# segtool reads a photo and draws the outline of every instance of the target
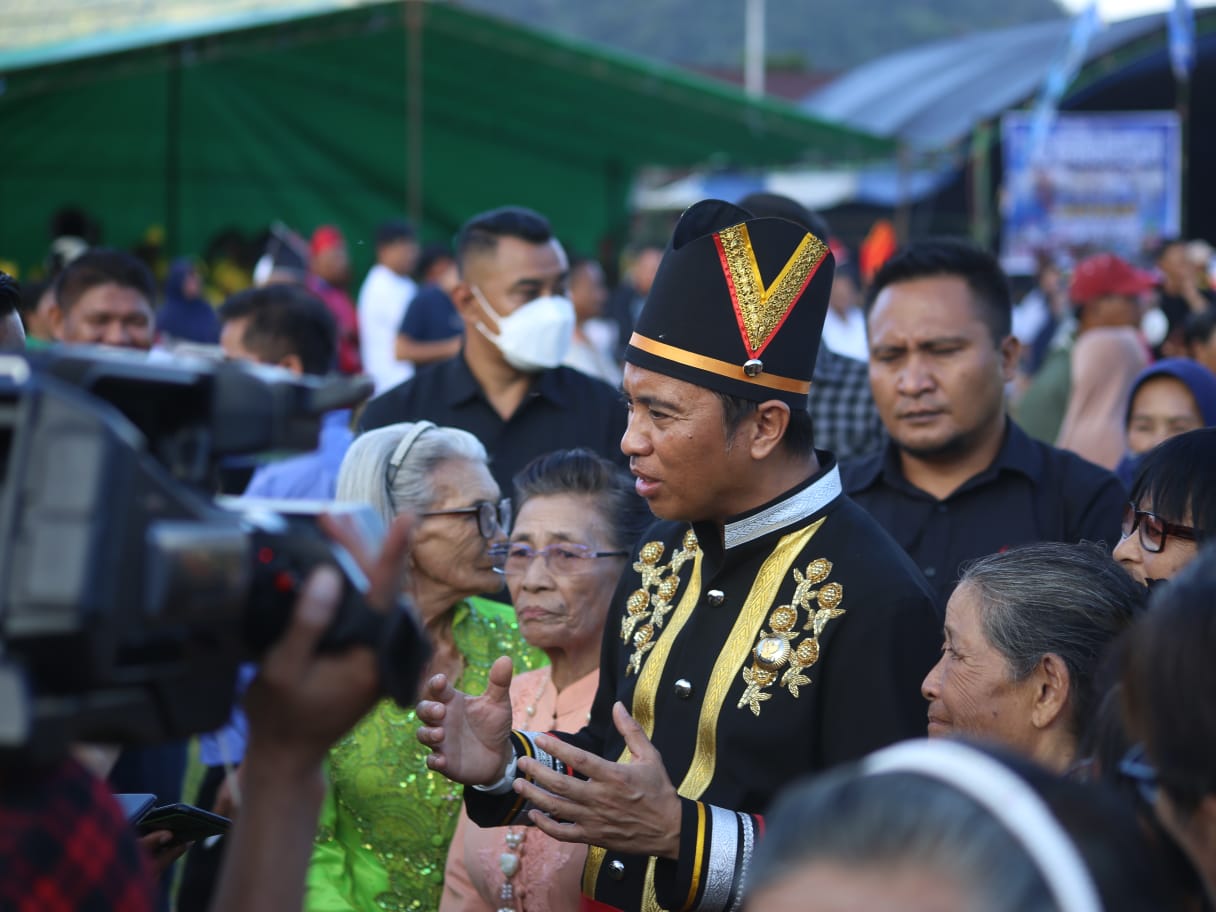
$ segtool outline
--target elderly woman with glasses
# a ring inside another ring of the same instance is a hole
[[[514,478],[518,515],[508,543],[497,548],[524,639],[547,654],[550,667],[515,675],[510,686],[514,726],[522,731],[577,730],[586,724],[597,686],[602,635],[611,598],[635,540],[653,517],[636,493],[630,476],[585,448],[540,456]],[[572,912],[579,909],[581,875],[586,847],[558,842],[531,826],[479,829],[463,813],[449,852],[441,912],[492,912],[502,909],[536,912]]]
[[[1132,486],[1130,501],[1125,510],[1121,540],[1114,550],[1114,556],[1137,581],[1149,586],[1172,577],[1194,559],[1202,542],[1216,533],[1216,428],[1201,428],[1170,438],[1149,451],[1140,466]]]
[[[406,590],[431,639],[433,654],[426,674],[442,672],[473,689],[485,688],[491,663],[504,653],[529,669],[543,664],[543,657],[521,640],[511,607],[477,596],[501,590],[501,578],[490,549],[506,541],[510,510],[488,470],[484,446],[469,432],[420,422],[391,425],[356,438],[342,462],[337,485],[337,500],[371,504],[386,521],[407,512],[417,516]],[[424,766],[425,748],[416,741],[417,716],[386,699],[334,748],[328,762],[329,786],[308,878],[307,910],[434,910],[439,903],[448,844],[462,805],[462,788]]]

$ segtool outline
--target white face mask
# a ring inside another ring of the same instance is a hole
[[[570,347],[576,320],[573,304],[564,296],[553,295],[536,298],[505,317],[499,314],[490,305],[476,286],[471,286],[471,290],[486,313],[498,324],[498,334],[491,333],[481,322],[477,324],[478,330],[497,346],[508,364],[523,372],[534,373],[554,368],[561,364]]]

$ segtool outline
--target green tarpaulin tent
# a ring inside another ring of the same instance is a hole
[[[205,23],[167,25],[36,49],[0,51],[0,258],[34,264],[45,254],[50,214],[65,203],[77,204],[100,218],[108,244],[131,245],[152,225],[164,226],[169,253],[198,252],[226,225],[256,231],[278,218],[306,233],[321,222],[336,222],[348,231],[358,262],[370,259],[370,237],[377,221],[410,208],[421,216],[425,236],[446,238],[472,212],[509,202],[533,206],[550,216],[561,236],[588,253],[626,230],[630,181],[638,166],[755,165],[797,161],[843,161],[876,157],[890,151],[883,141],[817,120],[779,102],[749,99],[732,87],[440,3],[412,0],[353,8],[254,14]]]

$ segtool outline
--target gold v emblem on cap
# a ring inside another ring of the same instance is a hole
[[[828,252],[827,244],[810,234],[806,234],[771,285],[764,285],[746,224],[740,224],[720,231],[715,237],[724,273],[726,277],[742,339],[750,358],[757,358],[775,336]]]

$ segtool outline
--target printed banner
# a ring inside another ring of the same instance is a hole
[[[1132,257],[1152,246],[1157,239],[1180,233],[1181,162],[1180,127],[1175,112],[1138,112],[1103,114],[1060,113],[1053,121],[1040,154],[1033,154],[1033,112],[1008,112],[1002,119],[1003,182],[1001,200],[1003,223],[1001,253],[1005,268],[1013,274],[1033,273],[1036,253],[1109,251]]]

